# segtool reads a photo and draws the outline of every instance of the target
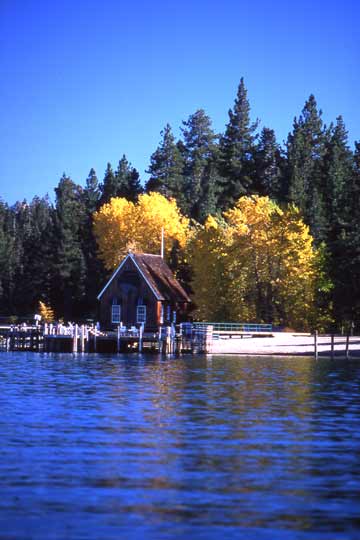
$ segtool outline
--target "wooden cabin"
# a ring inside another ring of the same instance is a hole
[[[186,316],[189,308],[190,298],[176,279],[168,266],[160,255],[137,253],[129,253],[120,264],[98,296],[100,303],[100,323],[102,328],[109,329],[120,324],[129,327],[144,324],[146,330],[155,329],[162,325],[168,325],[186,320]]]

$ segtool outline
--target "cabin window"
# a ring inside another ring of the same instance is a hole
[[[172,322],[175,324],[176,322],[176,317],[177,315],[175,309],[173,312]]]
[[[138,324],[147,322],[146,321],[146,306],[144,305],[138,305],[137,308],[137,322]]]
[[[169,321],[170,321],[170,316],[171,310],[170,305],[167,305],[166,312],[166,320]]]
[[[160,324],[163,324],[164,322],[164,308],[163,304],[161,304],[160,313]]]
[[[116,324],[120,324],[121,320],[121,307],[118,303],[118,299],[114,297],[112,301],[111,312],[111,323]]]

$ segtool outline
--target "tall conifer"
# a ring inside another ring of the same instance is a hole
[[[288,198],[301,209],[306,222],[310,226],[312,234],[318,241],[323,240],[325,236],[326,224],[324,214],[324,203],[323,199],[324,193],[322,182],[322,169],[325,150],[326,132],[321,118],[322,112],[318,111],[315,97],[311,94],[298,118],[294,119],[293,132],[289,134],[287,142],[288,177]]]
[[[91,168],[87,177],[83,194],[85,207],[88,214],[91,214],[98,209],[99,203],[101,196],[101,191],[98,179],[94,168]]]
[[[184,168],[184,161],[169,124],[167,124],[161,134],[162,139],[158,147],[152,155],[149,168],[147,172],[151,175],[146,185],[146,192],[156,191],[168,198],[172,197],[176,199],[181,210],[186,210],[185,188],[186,189],[183,172]]]
[[[256,139],[256,133],[258,122],[251,123],[250,118],[250,106],[243,78],[241,78],[233,109],[229,109],[229,121],[226,127],[225,133],[220,140],[220,170],[224,178],[221,196],[221,207],[226,208],[232,206],[239,197],[246,194],[252,193],[254,189],[255,166],[254,159]]]
[[[324,196],[327,221],[327,232],[326,241],[330,253],[329,260],[329,272],[335,287],[332,294],[335,317],[337,321],[348,321],[353,318],[353,306],[359,293],[360,287],[355,285],[354,276],[360,277],[354,262],[359,256],[359,246],[357,246],[357,223],[354,202],[353,175],[354,167],[353,156],[348,144],[348,135],[342,117],[338,116],[335,126],[331,130],[331,135],[326,145],[323,168],[324,182]]]
[[[96,317],[96,298],[102,284],[105,280],[106,274],[102,263],[97,256],[97,246],[93,231],[93,214],[99,208],[101,193],[99,183],[94,169],[92,168],[89,173],[83,193],[85,217],[81,227],[81,245],[84,256],[86,268],[85,284],[84,285],[86,293],[83,302],[84,311],[88,317]]]
[[[204,221],[209,214],[215,214],[217,207],[217,197],[219,186],[218,173],[216,163],[217,150],[216,141],[216,136],[211,127],[211,121],[203,109],[199,109],[184,122],[182,130],[184,142],[183,148],[184,162],[185,160],[184,174],[186,178],[186,195],[188,212],[190,216],[200,222]]]
[[[110,163],[108,163],[106,169],[103,181],[100,187],[101,191],[101,195],[99,203],[99,206],[109,202],[111,198],[116,196],[117,188],[117,183],[114,172]]]
[[[53,291],[53,305],[57,313],[62,313],[67,319],[82,313],[82,303],[85,297],[85,277],[86,267],[84,254],[82,248],[81,232],[85,221],[85,209],[83,201],[83,189],[64,174],[55,190],[56,196],[55,230],[56,238],[56,266],[54,274]]]
[[[143,190],[140,181],[140,176],[138,172],[128,161],[124,154],[119,162],[118,167],[115,173],[116,187],[116,197],[123,197],[130,201],[135,202],[137,201],[139,194],[141,194]]]
[[[255,154],[255,160],[256,174],[254,186],[256,193],[267,196],[276,200],[281,201],[285,197],[284,190],[285,190],[283,177],[284,159],[281,154],[281,150],[276,140],[275,133],[272,129],[264,127],[261,132]]]

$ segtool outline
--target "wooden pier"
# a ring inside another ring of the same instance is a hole
[[[177,326],[162,327],[152,332],[145,332],[142,326],[129,329],[119,326],[113,331],[101,331],[93,325],[77,325],[47,324],[40,326],[18,326],[0,327],[0,351],[26,351],[52,353],[68,352],[73,353],[128,353],[132,352],[157,353],[168,355],[191,353],[211,353],[212,343],[212,325],[207,325],[200,328],[190,323],[184,323]]]

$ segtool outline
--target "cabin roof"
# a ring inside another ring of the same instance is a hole
[[[99,301],[105,291],[112,281],[120,271],[126,261],[130,258],[139,272],[150,288],[158,301],[169,301],[183,303],[189,303],[190,299],[186,292],[174,276],[172,272],[161,256],[157,255],[140,253],[130,253],[120,264],[98,296]]]

